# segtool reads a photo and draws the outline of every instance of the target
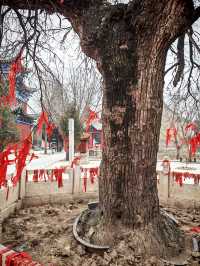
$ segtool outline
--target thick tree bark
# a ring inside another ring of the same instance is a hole
[[[157,183],[156,166],[159,137],[161,122],[164,79],[164,69],[167,50],[174,38],[174,33],[169,31],[170,24],[167,16],[171,16],[175,17],[175,13],[171,14],[179,6],[173,5],[171,1],[168,6],[161,3],[157,3],[157,9],[154,8],[152,14],[152,7],[140,4],[131,6],[131,18],[128,14],[129,10],[123,5],[112,9],[113,18],[110,17],[104,32],[105,36],[102,41],[102,50],[100,47],[98,56],[99,67],[104,79],[103,114],[103,124],[104,140],[103,157],[101,169],[101,175],[99,180],[100,188],[99,194],[100,202],[104,217],[107,223],[114,224],[119,221],[123,224],[131,226],[135,228],[149,224],[159,216],[159,205],[157,189]],[[143,10],[144,21],[140,13],[140,9]],[[165,6],[165,17],[161,12]]]
[[[126,43],[112,42],[114,46],[109,48],[110,56],[108,57],[108,51],[106,51],[106,56],[102,60],[102,71],[105,83],[103,103],[103,120],[104,142],[102,168],[100,180],[100,201],[105,219],[112,223],[120,219],[122,223],[131,225],[135,227],[141,225],[147,224],[159,214],[159,205],[157,191],[157,183],[156,168],[158,145],[161,121],[162,107],[163,82],[164,78],[165,50],[160,52],[160,45],[162,45],[159,39],[153,42],[147,36],[140,45],[132,45],[131,49]]]

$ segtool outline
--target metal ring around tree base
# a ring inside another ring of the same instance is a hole
[[[77,241],[78,242],[84,246],[90,249],[98,251],[106,251],[111,247],[107,246],[103,246],[92,244],[84,240],[78,235],[77,231],[77,227],[80,221],[80,219],[83,213],[87,211],[87,209],[85,210],[78,216],[73,224],[73,233],[74,237]]]

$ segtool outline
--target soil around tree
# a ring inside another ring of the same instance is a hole
[[[40,206],[22,209],[17,212],[4,221],[3,226],[3,231],[2,244],[7,245],[12,245],[14,250],[25,251],[32,255],[33,259],[45,265],[68,266],[76,266],[80,265],[87,266],[117,266],[124,266],[131,265],[142,266],[157,265],[161,266],[168,265],[187,265],[196,266],[200,264],[200,253],[196,253],[192,252],[192,237],[197,235],[189,231],[193,226],[199,226],[200,216],[200,209],[181,209],[177,207],[171,207],[163,206],[165,211],[169,214],[173,214],[175,218],[178,222],[181,229],[185,234],[185,239],[184,243],[187,251],[174,258],[169,256],[164,259],[158,259],[154,256],[145,256],[142,246],[145,241],[141,238],[148,232],[144,232],[137,236],[141,243],[141,252],[139,252],[139,248],[134,246],[135,233],[131,230],[122,230],[111,249],[107,252],[99,253],[93,253],[77,243],[72,234],[72,226],[75,219],[83,210],[87,208],[87,202],[80,201],[72,201],[62,205],[51,204]],[[94,227],[86,232],[89,233],[88,238],[94,238]],[[93,221],[93,226],[95,223],[97,216]],[[173,249],[173,240],[172,247]]]
[[[96,245],[96,251],[100,251],[100,247],[101,248],[105,246],[110,246],[110,250],[111,249],[115,248],[118,244],[122,240],[130,243],[127,249],[131,248],[130,253],[134,249],[134,253],[143,257],[144,259],[150,256],[162,257],[163,258],[171,256],[172,257],[176,256],[183,252],[184,252],[185,246],[184,233],[180,229],[177,221],[172,217],[174,216],[168,214],[165,210],[161,209],[160,215],[150,223],[146,226],[141,225],[134,229],[123,225],[118,219],[115,224],[111,224],[105,223],[104,218],[99,208],[98,207],[91,210],[87,209],[80,214],[79,222],[77,226],[77,232],[82,239],[88,243]]]

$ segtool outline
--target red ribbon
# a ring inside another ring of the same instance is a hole
[[[62,168],[60,169],[54,169],[53,172],[54,170],[54,175],[58,183],[58,188],[63,187],[63,183],[62,176],[64,172],[64,169]]]
[[[0,187],[3,186],[5,186],[7,182],[6,181],[7,168],[9,163],[8,162],[8,153],[9,155],[8,151],[3,151],[5,152],[0,153]]]
[[[17,253],[16,252],[12,253],[13,254],[7,256],[6,259],[6,266],[15,266],[22,265],[26,262],[31,262],[32,260],[31,256],[28,254],[24,252]]]
[[[55,125],[52,123],[50,123],[48,122],[46,130],[48,138],[49,137],[50,138],[52,136],[53,132],[54,128],[55,130]]]
[[[95,175],[96,177],[98,174],[98,167],[94,168],[90,168],[89,172],[90,170],[90,178],[91,184],[94,184]]]
[[[198,134],[190,139],[189,142],[191,153],[193,155],[195,155],[197,148],[200,144],[200,133],[198,133]]]
[[[12,179],[13,186],[16,186],[17,183],[21,177],[22,173],[23,170],[26,164],[26,160],[32,145],[31,138],[32,137],[28,137],[28,138],[24,140],[21,150],[19,152],[16,165],[16,174]]]
[[[46,179],[45,170],[44,169],[40,169],[39,172],[39,178],[41,181],[44,177],[44,179],[46,183]]]
[[[36,132],[39,134],[41,133],[43,124],[48,124],[48,117],[46,112],[42,112],[38,120],[38,123]]]
[[[46,171],[48,179],[48,180],[52,182],[53,180],[54,171],[52,170],[49,174],[49,170]]]
[[[84,172],[83,183],[83,191],[86,192],[87,188],[87,170],[86,168]]]
[[[34,170],[33,178],[33,182],[38,182],[39,172],[38,170]]]
[[[34,159],[38,159],[39,157],[33,153],[32,153],[30,158],[29,163]]]
[[[194,179],[194,183],[197,184],[199,184],[200,180],[200,174],[194,174],[187,172],[172,172],[172,175],[176,182],[181,186],[183,185],[183,177],[185,181],[186,178],[190,178]]]
[[[168,146],[170,142],[172,137],[174,137],[175,138],[177,134],[177,129],[175,128],[167,128],[166,131],[166,146]]]
[[[2,255],[7,252],[10,251],[10,248],[6,247],[0,250],[0,265],[2,265]]]
[[[36,132],[39,134],[41,133],[43,124],[47,125],[46,126],[46,131],[49,138],[51,137],[54,129],[55,129],[55,125],[54,124],[49,122],[48,116],[46,112],[42,112],[38,120],[38,123]]]
[[[6,178],[8,165],[9,165],[16,162],[17,154],[17,144],[11,144],[7,146],[6,150],[0,153],[0,188],[1,186],[5,186],[7,185],[7,181]],[[11,154],[14,153],[16,158],[13,160],[9,160],[9,155]]]
[[[194,227],[189,230],[192,232],[200,233],[200,226],[198,227]]]
[[[194,132],[197,128],[197,125],[194,123],[190,123],[186,125],[185,129],[186,133],[188,130],[193,130]]]
[[[91,110],[89,110],[89,114],[88,118],[86,122],[86,132],[89,132],[89,129],[92,122],[93,121],[98,118],[98,117],[97,113]]]
[[[16,100],[15,90],[16,84],[16,75],[21,72],[23,68],[21,60],[22,52],[22,50],[14,61],[12,62],[9,70],[8,77],[9,84],[8,95],[6,96],[2,96],[0,100],[1,104],[6,105],[10,105],[15,104]],[[3,83],[2,79],[1,82],[2,83]]]

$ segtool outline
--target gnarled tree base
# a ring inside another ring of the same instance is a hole
[[[144,261],[148,259],[153,256],[157,258],[169,258],[174,257],[180,254],[184,249],[184,236],[178,226],[170,217],[163,214],[163,213],[159,215],[159,217],[147,226],[132,230],[133,229],[123,226],[119,221],[114,224],[116,225],[109,225],[104,223],[103,217],[101,217],[99,211],[91,212],[93,213],[89,212],[82,217],[83,222],[80,226],[79,231],[83,238],[89,241],[94,244],[103,245],[110,245],[112,252],[114,251],[121,256],[116,257],[120,260],[125,258],[129,260],[140,260]],[[117,265],[123,265],[122,263]],[[131,263],[126,265],[132,265]]]

